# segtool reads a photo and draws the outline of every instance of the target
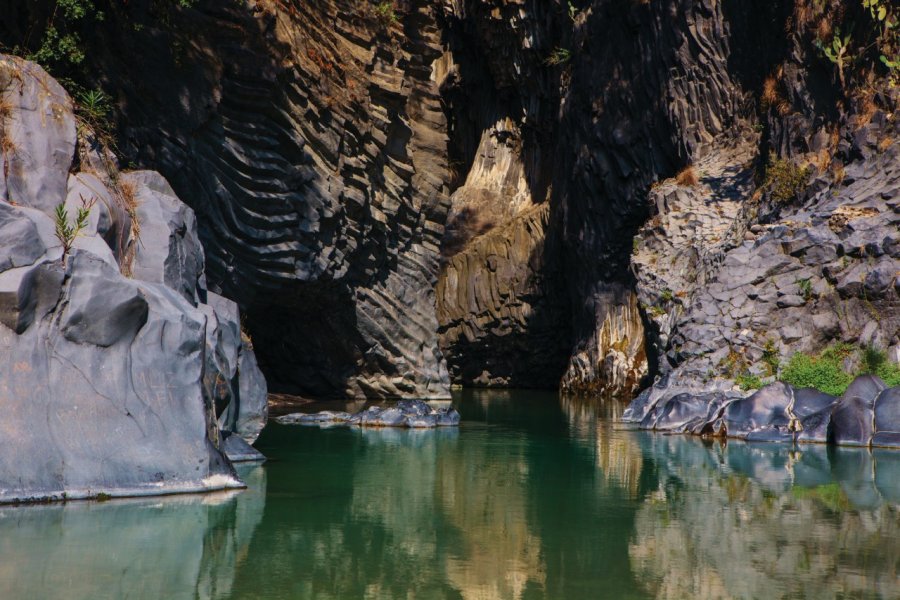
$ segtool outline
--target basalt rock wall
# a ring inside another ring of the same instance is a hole
[[[95,34],[101,41],[88,58],[102,88],[115,92],[119,146],[129,161],[159,169],[196,212],[206,257],[208,287],[240,304],[262,368],[272,389],[318,396],[447,396],[450,385],[437,340],[433,293],[447,204],[446,122],[431,64],[442,55],[434,4],[425,0],[401,2],[389,14],[379,13],[375,4],[346,0],[245,2],[202,1],[188,8],[156,2],[111,3]]]
[[[745,374],[756,375],[768,335],[777,336],[779,359],[799,350],[816,351],[831,340],[896,349],[895,134],[896,95],[883,66],[838,70],[819,48],[839,23],[873,24],[858,2],[668,0],[647,2],[628,0],[463,0],[378,2],[270,0],[243,3],[200,0],[190,7],[137,1],[110,5],[89,58],[100,86],[115,93],[119,145],[130,161],[160,170],[196,212],[210,290],[237,301],[271,387],[318,396],[442,396],[451,384],[554,387],[617,394],[635,393],[660,374],[728,388],[737,374],[722,367],[732,353],[746,356]],[[806,174],[788,196],[775,190],[778,170]],[[19,8],[8,16],[20,34],[32,8]],[[872,59],[862,48],[856,66]]]

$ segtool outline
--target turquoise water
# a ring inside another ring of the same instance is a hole
[[[0,598],[470,598],[900,598],[900,452],[714,443],[623,429],[593,403],[544,394],[467,392],[454,400],[464,419],[460,429],[431,431],[326,429],[270,425],[256,445],[272,459],[263,466],[243,468],[247,491],[213,495],[0,508]]]

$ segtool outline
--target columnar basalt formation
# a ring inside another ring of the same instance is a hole
[[[553,266],[552,237],[548,238],[549,205],[545,202],[475,239],[462,251],[448,259],[437,286],[437,310],[442,344],[446,347],[451,376],[455,382],[475,386],[511,386],[556,388],[563,370],[569,343],[567,314],[563,284]]]
[[[136,162],[160,169],[197,212],[202,240],[207,250],[208,287],[240,304],[261,365],[274,389],[320,396],[447,396],[449,380],[437,342],[433,292],[447,203],[446,125],[431,64],[442,55],[433,4],[424,0],[402,3],[393,15],[379,14],[371,4],[337,0],[321,2],[259,2],[254,12],[239,4],[204,2],[173,17],[172,24],[155,32],[165,49],[156,54],[141,51],[149,62],[139,82],[118,55],[98,59],[128,102],[122,103],[121,130],[125,152]],[[114,29],[110,46],[125,56],[138,41]],[[154,94],[140,94],[144,86],[154,89]],[[135,17],[120,9],[119,19]],[[171,48],[182,48],[183,56],[173,55]]]
[[[663,374],[673,393],[693,386],[729,390],[738,375],[760,376],[762,353],[784,359],[797,350],[816,351],[831,339],[898,352],[896,270],[897,90],[867,37],[851,66],[834,65],[819,47],[847,19],[870,28],[873,17],[857,2],[667,0],[648,2],[608,0],[467,0],[374,2],[275,0],[239,3],[200,0],[189,7],[137,1],[110,7],[87,57],[99,86],[116,92],[119,146],[134,163],[159,170],[194,209],[207,256],[207,288],[239,304],[268,380],[278,390],[318,396],[446,396],[451,381],[465,385],[551,387],[628,396]],[[36,2],[12,12],[0,30],[19,40]],[[126,222],[128,215],[110,214],[110,223]],[[141,54],[140,73],[129,57]]]
[[[702,156],[717,138],[735,127],[740,94],[728,71],[729,41],[720,2],[671,0],[667,2],[633,3],[593,2],[575,18],[570,82],[561,106],[560,167],[554,180],[555,206],[566,250],[563,261],[575,308],[573,361],[563,383],[568,388],[610,387],[619,392],[633,391],[648,368],[643,347],[634,340],[635,332],[642,339],[642,324],[636,310],[621,316],[621,306],[634,305],[628,269],[633,234],[648,214],[645,198],[650,184]],[[602,340],[603,323],[623,322],[611,343],[629,342],[624,362],[607,360],[609,345]],[[604,382],[617,378],[632,383],[628,386],[606,386]]]

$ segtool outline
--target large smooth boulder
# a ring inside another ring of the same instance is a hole
[[[879,378],[873,375],[863,375],[856,378],[850,385],[835,405],[831,415],[831,420],[828,432],[828,441],[838,445],[861,446],[867,446],[871,444],[875,429],[874,420],[874,406],[876,397],[886,388],[886,384]]]
[[[640,424],[641,428],[671,431],[683,431],[693,423],[706,418],[709,407],[708,398],[683,392],[657,404],[655,408],[647,414]]]
[[[793,388],[783,383],[777,382],[764,387],[748,397],[731,402],[724,407],[721,418],[727,436],[760,441],[786,441],[792,438],[789,428],[790,422],[787,409],[793,400]]]
[[[796,420],[795,427],[799,424],[796,433],[796,441],[801,442],[811,442],[826,443],[831,414],[837,398],[813,388],[794,388],[794,401],[790,408],[791,413]]]
[[[900,448],[900,386],[883,390],[876,398],[874,404],[874,433],[871,442],[873,446],[880,446]]]
[[[45,302],[30,325],[21,332],[0,325],[0,346],[9,349],[0,356],[0,405],[5,410],[0,429],[6,447],[0,458],[0,502],[89,497],[99,494],[126,496],[211,490],[243,485],[220,449],[213,409],[203,390],[205,317],[182,297],[166,287],[126,279],[101,259],[78,249],[68,258],[64,283],[47,268],[34,285],[61,285],[60,293],[37,294]]]
[[[206,382],[207,388],[215,403],[220,429],[237,433],[248,443],[253,443],[264,427],[268,417],[267,388],[265,380],[258,366],[252,349],[242,336],[239,310],[236,303],[212,292],[207,292],[207,304],[198,306],[207,316],[207,367]]]

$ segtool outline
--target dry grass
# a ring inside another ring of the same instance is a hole
[[[844,165],[839,161],[834,161],[831,166],[831,173],[833,177],[835,186],[842,183],[845,177],[845,172]]]
[[[133,274],[133,265],[137,247],[140,242],[141,226],[137,211],[139,204],[136,194],[136,187],[134,183],[118,178],[116,189],[118,198],[121,202],[130,217],[131,226],[128,238],[121,240],[122,246],[126,248],[125,254],[122,261],[121,270],[122,274],[130,278]]]
[[[878,152],[882,153],[888,150],[892,146],[894,141],[892,137],[886,136],[879,141],[877,146]]]
[[[825,172],[829,167],[832,161],[833,153],[830,149],[826,148],[822,148],[816,156],[816,159],[814,163],[819,173]]]
[[[765,79],[761,96],[761,101],[765,107],[775,105],[781,101],[781,97],[778,91],[778,79],[773,75],[771,75]]]
[[[861,128],[868,125],[878,108],[872,97],[871,92],[862,98],[860,104],[860,109],[855,119],[856,128]]]
[[[696,170],[692,165],[688,165],[677,174],[675,178],[677,184],[684,187],[693,187],[699,184],[700,181],[699,176]]]
[[[783,76],[783,69],[780,68],[776,74],[771,75],[764,80],[763,87],[760,98],[761,103],[763,108],[775,108],[779,115],[784,116],[790,113],[791,109],[791,105],[782,95],[780,91],[780,83]]]
[[[832,40],[834,28],[832,20],[825,16],[818,21],[815,30],[815,35],[817,39],[823,43],[828,43]]]

